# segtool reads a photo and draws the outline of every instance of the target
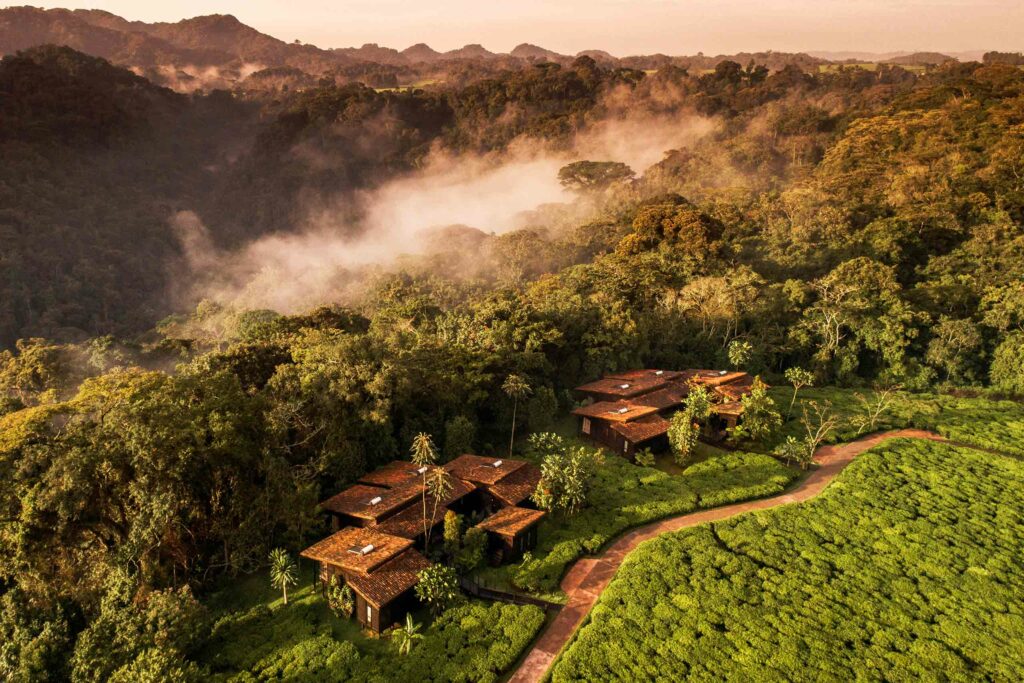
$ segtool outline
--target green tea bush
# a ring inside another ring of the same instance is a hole
[[[335,618],[320,597],[305,586],[286,607],[277,602],[270,606],[260,603],[246,609],[222,608],[222,614],[213,625],[212,634],[199,653],[199,659],[207,668],[210,680],[237,683],[255,681],[343,682],[444,681],[494,681],[517,660],[544,623],[544,612],[537,607],[473,601],[445,611],[431,624],[408,656],[397,656],[386,639],[376,640],[364,637],[354,621]],[[245,597],[238,591],[221,602],[243,601]]]
[[[596,553],[610,540],[629,529],[649,522],[707,507],[779,493],[798,475],[770,456],[739,452],[717,454],[686,469],[681,475],[673,476],[651,468],[639,467],[617,457],[608,457],[597,470],[589,497],[589,505],[572,516],[552,513],[540,525],[537,545],[531,560],[520,565],[500,568],[496,573],[508,573],[514,586],[527,591],[555,592],[568,565],[585,553]]]
[[[1024,574],[1020,560],[1024,552],[1024,462],[933,442],[898,440],[858,457],[821,496],[801,505],[785,506],[663,536],[642,545],[624,564],[595,607],[590,619],[553,669],[553,680],[657,680],[668,674],[675,680],[826,681],[877,680],[1019,680],[1024,667]]]

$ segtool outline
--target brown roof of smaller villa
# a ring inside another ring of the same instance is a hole
[[[659,415],[651,415],[629,422],[612,424],[611,429],[622,435],[631,443],[636,444],[658,437],[667,433],[670,423]]]
[[[393,488],[405,483],[414,478],[422,476],[421,468],[413,463],[407,461],[395,460],[363,475],[360,479],[360,483],[389,488]]]
[[[688,370],[684,371],[679,381],[697,383],[710,387],[714,387],[735,382],[744,378],[751,378],[746,372],[736,371],[714,370],[700,369],[702,370]]]
[[[710,410],[714,413],[723,415],[738,416],[742,414],[744,410],[742,404],[738,401],[734,401],[718,404],[713,404]]]
[[[454,476],[467,481],[485,485],[490,485],[496,483],[513,472],[527,464],[525,461],[506,458],[486,457],[468,454],[464,454],[447,463],[443,467]]]
[[[679,406],[683,404],[689,394],[689,388],[684,385],[673,383],[663,388],[645,395],[633,398],[630,402],[634,404],[648,406],[655,408],[659,411]]]
[[[626,399],[652,391],[665,385],[669,380],[664,377],[656,376],[654,377],[645,377],[635,380],[629,380],[606,378],[598,380],[576,387],[576,391],[584,393],[590,393],[614,396],[622,399]]]
[[[414,540],[424,534],[424,517],[422,505],[412,505],[374,526],[373,528],[381,532],[400,537]],[[439,505],[435,511],[432,505],[428,505],[426,516],[428,524],[432,513],[434,518],[431,528],[443,522],[445,515],[448,510],[447,506]]]
[[[408,504],[419,495],[419,489],[414,489],[408,486],[392,489],[357,484],[320,503],[321,509],[338,514],[346,515],[375,522],[384,518]]]
[[[339,567],[346,572],[368,573],[411,546],[414,541],[381,532],[373,528],[348,527],[316,543],[299,554],[303,557]]]
[[[502,508],[479,523],[476,527],[504,536],[514,536],[540,521],[547,514],[543,511],[512,506]]]
[[[635,369],[608,373],[603,377],[606,379],[613,379],[624,380],[630,382],[636,382],[642,380],[657,380],[672,381],[677,379],[683,375],[682,371],[657,369]]]
[[[487,487],[488,491],[504,505],[514,506],[527,499],[534,493],[541,478],[541,471],[537,466],[528,463],[502,479],[497,483]]]
[[[431,564],[425,557],[415,550],[410,549],[383,564],[367,575],[351,575],[346,577],[346,582],[368,602],[376,608],[380,609],[416,585],[419,579],[419,573]]]
[[[572,411],[573,415],[612,422],[625,422],[658,412],[657,408],[624,401],[610,402],[602,401],[578,408]]]

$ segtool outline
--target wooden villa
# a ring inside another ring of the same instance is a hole
[[[523,553],[536,547],[538,524],[547,513],[543,511],[512,506],[502,508],[482,521],[477,527],[487,532],[488,538],[488,553],[490,557],[495,558],[497,563],[519,559]]]
[[[464,454],[447,463],[443,466],[453,477],[470,482],[477,487],[471,500],[474,511],[490,513],[507,506],[517,506],[534,507],[530,498],[536,489],[541,477],[540,469],[531,463],[515,459],[486,457]]]
[[[330,517],[332,530],[337,530],[346,526],[375,527],[402,513],[423,499],[423,468],[417,468],[413,465],[411,470],[404,466],[413,464],[395,461],[364,476],[361,481],[373,481],[376,485],[361,483],[352,486],[320,503],[320,508]],[[475,484],[454,476],[450,478],[452,489],[445,499],[438,502],[438,508],[450,508],[463,513],[470,503],[462,501],[476,489]],[[427,504],[433,508],[433,501],[429,500]]]
[[[300,555],[317,563],[313,586],[320,586],[325,590],[334,581],[338,580],[349,586],[355,595],[355,614],[362,627],[378,634],[400,619],[417,604],[414,592],[419,572],[430,565],[429,561],[413,548],[413,541],[369,528],[349,527],[333,534],[303,551]]]
[[[641,449],[661,450],[668,447],[667,434],[672,414],[684,406],[691,386],[702,385],[708,388],[715,403],[712,410],[713,417],[705,436],[714,440],[724,438],[726,429],[736,425],[742,416],[741,398],[750,392],[754,379],[744,371],[694,370],[675,371],[651,369],[639,369],[608,374],[602,379],[579,386],[575,392],[590,402],[574,410],[573,414],[580,418],[580,434],[631,460]]]

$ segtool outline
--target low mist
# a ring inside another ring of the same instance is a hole
[[[564,164],[580,159],[623,161],[639,172],[662,159],[666,151],[687,146],[715,129],[713,121],[702,117],[652,118],[648,116],[608,120],[597,123],[578,136],[573,152],[552,152],[531,141],[520,140],[502,155],[458,156],[436,152],[421,171],[391,180],[372,191],[328,197],[309,212],[301,226],[281,226],[280,232],[260,238],[236,251],[217,251],[199,217],[191,212],[179,212],[172,221],[184,250],[189,273],[177,278],[179,303],[186,306],[204,298],[241,308],[269,308],[284,314],[302,311],[320,304],[349,301],[358,293],[369,269],[385,269],[399,258],[437,248],[438,229],[456,225],[471,227],[494,236],[527,227],[532,210],[546,204],[575,202],[580,220],[585,220],[588,202],[580,202],[560,185],[556,174]],[[483,254],[459,254],[464,258],[484,258]]]

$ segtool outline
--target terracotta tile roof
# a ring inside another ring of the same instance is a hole
[[[327,511],[350,516],[375,522],[385,518],[407,505],[419,495],[419,489],[414,490],[408,486],[391,489],[357,484],[320,503],[320,508]]]
[[[605,378],[576,387],[576,392],[604,394],[626,399],[655,390],[665,385],[668,380],[662,377],[655,377],[651,378],[643,378],[633,381]]]
[[[679,380],[685,382],[693,382],[704,385],[709,387],[713,387],[731,383],[746,378],[751,381],[750,375],[744,372],[737,371],[709,370],[704,369],[702,370],[684,370]]]
[[[624,401],[610,402],[603,401],[575,409],[571,412],[574,415],[613,422],[625,422],[658,412],[656,407],[646,406]]]
[[[537,466],[527,463],[495,484],[488,487],[488,491],[505,505],[514,506],[530,497],[534,492],[541,478],[541,471]]]
[[[672,383],[662,389],[631,399],[632,404],[647,406],[652,407],[660,411],[679,406],[684,404],[689,393],[689,388],[684,385]]]
[[[410,549],[392,559],[367,575],[346,575],[346,581],[352,589],[376,608],[380,609],[413,587],[418,583],[418,574],[431,564],[425,557],[415,550]]]
[[[449,481],[451,484],[451,490],[444,500],[439,503],[443,505],[449,505],[460,499],[474,490],[477,486],[472,482],[463,480],[457,476],[453,475],[449,471]],[[411,496],[412,499],[420,500],[422,497],[423,486],[424,486],[422,478],[417,478],[392,490],[398,495],[405,496]],[[428,495],[427,499],[428,505],[433,503],[432,497]]]
[[[713,391],[717,394],[723,397],[729,401],[734,401],[738,400],[750,392],[753,385],[753,380],[750,381],[740,380],[724,385],[714,387]]]
[[[511,506],[502,508],[492,515],[483,520],[477,527],[504,536],[514,536],[540,521],[547,514],[543,511]]]
[[[623,380],[629,382],[636,382],[642,380],[658,380],[673,381],[684,374],[680,371],[656,369],[635,369],[609,373],[605,374],[604,379],[610,379]]]
[[[658,415],[651,415],[630,422],[613,424],[610,428],[620,434],[633,444],[637,444],[667,433],[670,422]]]
[[[733,401],[719,404],[713,404],[711,407],[712,412],[723,415],[738,416],[743,413],[743,407],[741,403],[737,401]]]
[[[496,483],[516,470],[528,463],[524,461],[505,458],[487,457],[466,454],[458,457],[444,465],[445,469],[454,476],[468,481],[486,485],[490,485]],[[493,465],[497,462],[501,463],[498,468]]]
[[[360,483],[389,488],[393,488],[405,483],[411,479],[422,475],[418,466],[411,462],[396,460],[363,475],[360,479]]]
[[[302,557],[339,567],[346,572],[366,574],[408,548],[413,544],[411,540],[383,533],[373,528],[348,527],[318,542],[300,553]],[[360,553],[355,551],[373,546],[368,552]]]
[[[414,540],[424,534],[424,518],[422,505],[414,504],[401,511],[376,525],[374,529],[383,533]],[[429,504],[425,515],[429,523],[430,515],[434,514],[432,528],[443,522],[445,514],[448,510],[447,506],[439,505],[436,511]]]

